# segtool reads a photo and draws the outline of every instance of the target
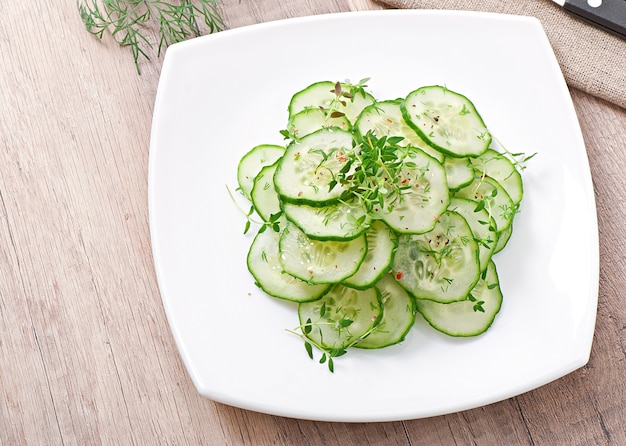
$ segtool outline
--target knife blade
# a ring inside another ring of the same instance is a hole
[[[626,0],[552,0],[569,13],[595,26],[621,38],[626,39]]]

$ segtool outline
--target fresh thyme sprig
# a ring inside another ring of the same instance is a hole
[[[280,222],[283,215],[282,211],[273,214],[272,213],[267,221],[259,221],[254,218],[255,214],[255,207],[251,205],[247,212],[243,209],[235,199],[229,187],[226,184],[226,188],[230,198],[240,212],[245,215],[246,221],[243,233],[247,234],[250,230],[253,224],[259,225],[258,233],[262,233],[269,228],[276,232],[280,232]]]
[[[304,346],[310,359],[314,359],[313,348],[317,349],[321,354],[319,361],[320,364],[326,364],[330,372],[334,372],[334,358],[341,356],[347,353],[348,346],[345,348],[325,348],[319,343],[315,341],[308,336],[311,332],[314,326],[319,324],[319,322],[313,323],[309,318],[303,326],[298,327],[303,333],[299,333],[294,330],[287,330],[291,333],[301,338],[304,342]],[[342,320],[346,323],[346,327],[352,323],[352,321],[348,319]]]
[[[221,31],[224,27],[224,22],[218,8],[219,0],[185,0],[175,3],[163,0],[78,0],[78,9],[87,31],[94,35],[99,39],[103,38],[105,33],[110,34],[119,45],[130,47],[137,70],[140,74],[140,59],[150,60],[149,51],[154,45],[150,30],[156,28],[158,43],[157,58],[167,46],[202,34],[200,27],[199,20],[203,20],[210,33]]]
[[[492,137],[501,149],[502,156],[506,156],[512,163],[519,172],[523,172],[527,166],[527,162],[536,156],[539,152],[535,152],[529,155],[525,153],[521,152],[515,153],[510,152],[503,144],[502,142],[492,135]]]

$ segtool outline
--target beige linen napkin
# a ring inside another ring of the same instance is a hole
[[[395,8],[469,10],[533,16],[540,20],[558,60],[568,85],[584,91],[620,106],[626,108],[626,41],[595,28],[569,15],[553,2],[548,0],[376,0]]]

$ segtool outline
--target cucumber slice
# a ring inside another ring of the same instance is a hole
[[[278,246],[279,240],[279,234],[272,230],[268,229],[262,232],[257,233],[250,247],[247,257],[247,267],[261,289],[270,296],[295,302],[313,301],[319,299],[329,290],[331,285],[313,285],[285,273],[280,262]]]
[[[282,200],[297,204],[305,204],[313,206],[323,206],[334,203],[345,192],[345,188],[339,184],[331,189],[330,185],[347,161],[346,154],[353,150],[354,141],[351,133],[338,130],[322,129],[290,144],[278,163],[274,178],[275,187]]]
[[[307,108],[297,113],[290,118],[287,128],[288,134],[294,139],[298,139],[323,128],[335,128],[346,131],[351,131],[351,124],[345,116],[329,116],[322,110],[318,108]]]
[[[507,192],[514,204],[520,203],[523,196],[523,185],[521,175],[513,163],[507,156],[492,149],[488,149],[485,153],[478,157],[470,161],[476,170],[485,176],[495,179]]]
[[[272,215],[281,212],[280,201],[277,193],[274,187],[273,176],[276,169],[277,163],[263,167],[254,180],[252,189],[250,193],[250,198],[257,213],[265,222],[269,221]]]
[[[398,242],[398,235],[380,220],[376,220],[365,232],[368,250],[362,263],[356,273],[343,281],[343,284],[358,289],[364,289],[375,285],[378,280],[389,271]]]
[[[390,136],[400,136],[405,138],[397,144],[400,146],[410,146],[418,148],[422,150],[440,162],[444,162],[444,157],[442,153],[427,144],[406,122],[402,115],[401,104],[402,100],[378,101],[362,110],[356,122],[355,126],[362,140],[366,136],[368,132],[373,132],[377,137]]]
[[[415,299],[406,292],[393,278],[390,274],[385,274],[376,285],[381,294],[383,309],[383,313],[381,321],[367,337],[355,345],[355,347],[367,349],[377,349],[397,344],[403,341],[413,325],[415,321],[416,309]]]
[[[431,326],[437,330],[451,336],[460,337],[467,337],[480,335],[489,329],[502,305],[502,296],[495,264],[492,260],[475,287],[464,301],[445,304],[423,300],[416,300],[417,309]]]
[[[280,261],[284,271],[296,277],[312,284],[329,283],[339,283],[356,272],[365,258],[367,250],[367,241],[365,235],[349,241],[325,241],[313,240],[308,237],[292,223],[287,223],[281,234],[279,241]]]
[[[298,205],[286,202],[282,204],[282,209],[286,217],[303,231],[309,238],[317,240],[326,240],[345,241],[353,239],[364,233],[372,222],[364,207],[359,205],[341,201],[334,204],[322,207],[315,207],[304,205]]]
[[[513,230],[513,226],[512,224],[506,229],[498,233],[498,238],[494,253],[495,254],[503,250],[508,243],[511,237]]]
[[[277,145],[267,144],[263,144],[254,147],[241,158],[238,165],[237,176],[238,184],[244,196],[250,199],[250,194],[253,186],[254,180],[262,168],[268,165],[275,163],[285,153],[285,147]]]
[[[506,191],[494,178],[480,176],[475,178],[473,182],[467,186],[453,193],[453,195],[457,197],[469,199],[477,202],[488,211],[490,215],[494,220],[498,233],[507,230],[519,208],[519,205],[515,205]]]
[[[468,224],[479,247],[479,258],[480,270],[484,271],[488,263],[495,251],[498,240],[498,235],[496,232],[496,226],[486,209],[479,207],[477,202],[463,198],[453,197],[448,208],[449,210],[454,211],[463,216]]]
[[[377,288],[371,288],[364,290],[358,290],[340,285],[334,285],[327,294],[315,302],[303,303],[298,306],[298,313],[301,326],[306,337],[316,344],[324,349],[344,349],[359,343],[361,339],[366,337],[380,321],[383,312],[380,293]]]
[[[373,96],[361,89],[351,97],[346,96],[354,86],[349,83],[338,83],[327,81],[321,81],[310,85],[292,96],[288,109],[290,118],[291,117],[303,110],[309,108],[313,108],[322,109],[331,114],[344,114],[351,124],[353,123],[364,107],[376,101]]]
[[[464,300],[478,280],[480,275],[480,268],[478,254],[478,247],[468,224],[460,214],[450,211],[445,211],[441,216],[434,229],[426,234],[414,235],[401,235],[393,264],[394,275],[397,281],[410,293],[416,298],[432,300],[445,303]]]
[[[415,234],[428,232],[434,227],[440,214],[445,211],[449,203],[449,192],[444,168],[440,163],[419,149],[412,149],[409,155],[410,164],[406,162],[398,177],[408,187],[399,194],[391,191],[386,203],[393,203],[392,207],[388,205],[374,209],[391,228],[400,233],[406,233]]]
[[[447,181],[449,189],[454,191],[469,185],[474,179],[475,173],[469,157],[462,158],[446,157],[443,165],[446,172]]]
[[[464,96],[441,86],[426,86],[410,92],[402,104],[403,114],[407,122],[428,144],[447,155],[455,157],[478,156],[486,151],[492,140],[491,136],[482,119],[472,102]]]

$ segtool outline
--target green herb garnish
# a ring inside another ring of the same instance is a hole
[[[147,52],[154,47],[154,33],[158,42],[157,58],[169,45],[203,34],[198,21],[202,20],[209,33],[221,31],[225,25],[218,8],[219,0],[184,0],[174,3],[162,0],[78,0],[79,12],[88,32],[102,40],[105,33],[109,34],[122,46],[129,46],[138,72],[140,73],[139,59],[151,60]]]

